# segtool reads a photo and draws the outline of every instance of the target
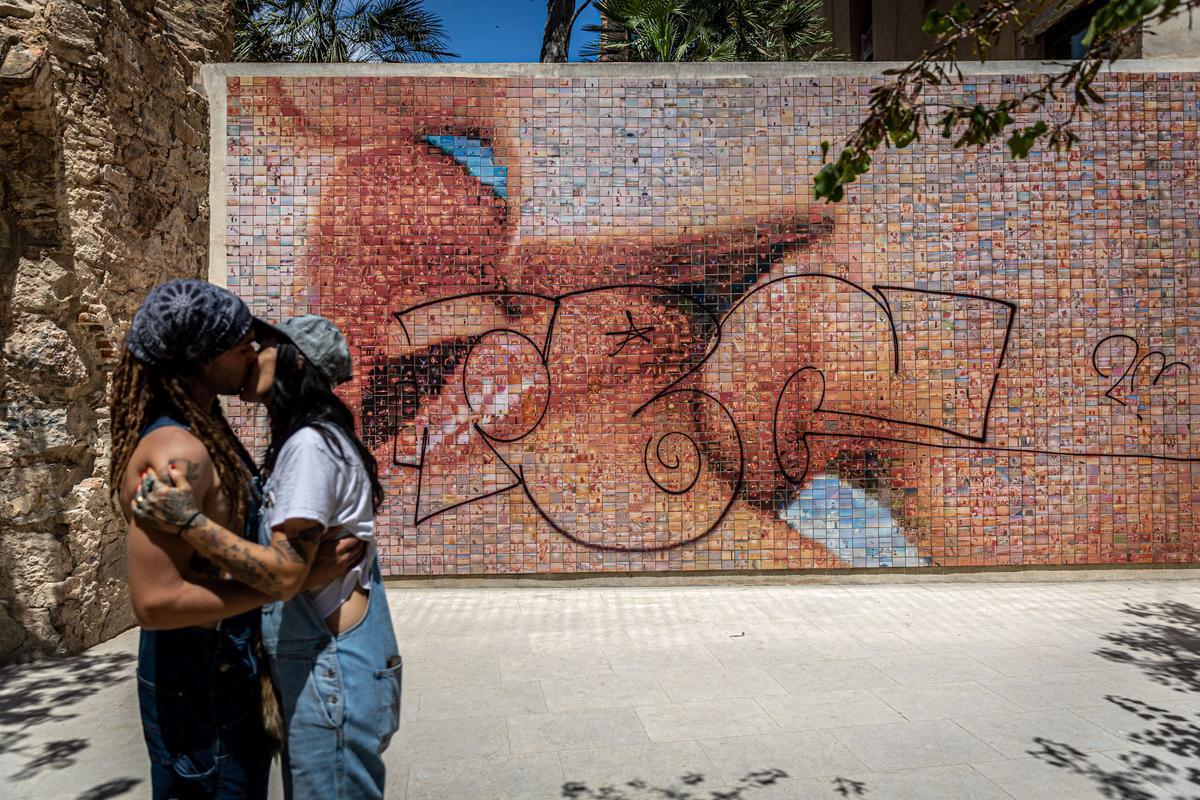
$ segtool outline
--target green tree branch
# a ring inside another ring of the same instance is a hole
[[[1070,149],[1079,139],[1072,128],[1083,113],[1105,100],[1092,86],[1101,69],[1131,49],[1144,26],[1152,26],[1200,8],[1200,0],[1109,0],[1095,12],[1083,41],[1088,48],[1084,58],[1064,64],[1065,70],[1047,75],[1044,81],[1023,93],[989,106],[982,104],[950,104],[934,117],[930,113],[935,106],[924,101],[925,91],[962,82],[962,74],[954,54],[967,44],[981,62],[986,60],[1001,34],[1012,27],[1021,27],[1052,0],[991,0],[973,11],[960,1],[949,12],[930,11],[922,30],[936,38],[934,45],[909,65],[883,72],[893,80],[871,90],[867,114],[833,161],[829,161],[830,142],[822,141],[823,166],[813,178],[813,197],[836,203],[844,198],[845,187],[870,170],[873,155],[880,146],[903,148],[921,139],[922,132],[934,127],[944,139],[952,139],[954,148],[983,146],[997,139],[1017,124],[1017,116],[1032,114],[1064,98],[1069,101],[1064,115],[1050,123],[1040,120],[1019,126],[1004,142],[1014,158],[1025,158],[1040,139],[1056,150]]]

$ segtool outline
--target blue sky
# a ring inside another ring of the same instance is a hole
[[[535,62],[539,60],[541,41],[546,19],[546,0],[424,0],[425,8],[441,17],[449,35],[449,49],[459,54],[459,61],[484,62]],[[579,60],[579,52],[594,36],[581,30],[584,24],[600,22],[598,12],[590,6],[582,13],[571,38],[571,61]]]

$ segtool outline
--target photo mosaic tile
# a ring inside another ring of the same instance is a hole
[[[267,318],[319,312],[343,328],[355,354],[356,376],[342,391],[380,465],[389,498],[379,520],[383,569],[397,575],[1097,564],[1200,561],[1200,75],[1115,73],[1098,80],[1105,103],[1077,126],[1082,142],[1064,154],[1039,149],[1015,162],[1000,145],[965,153],[937,138],[883,153],[838,206],[811,201],[811,178],[822,163],[820,141],[845,141],[878,77],[678,78],[228,77],[223,220],[227,285]],[[990,103],[1022,91],[1034,77],[989,74],[945,90],[957,101]],[[262,412],[233,409],[240,432],[262,441]]]

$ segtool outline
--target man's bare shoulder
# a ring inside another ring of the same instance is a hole
[[[175,463],[195,488],[206,489],[213,482],[214,470],[211,457],[204,443],[188,429],[174,425],[158,428],[143,437],[131,456],[125,478],[125,487],[132,487],[140,473],[151,466],[161,476],[166,475],[166,468],[169,463]]]

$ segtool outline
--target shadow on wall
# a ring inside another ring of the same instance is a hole
[[[129,680],[129,666],[135,657],[125,653],[83,655],[58,662],[0,668],[0,763],[5,763],[7,773],[2,780],[11,789],[48,771],[70,768],[90,745],[87,738],[51,739],[53,728],[47,730],[43,726],[54,726],[81,716],[75,706],[103,689]],[[119,778],[90,788],[79,795],[77,800],[105,800],[126,794],[143,782],[136,778]]]
[[[1091,780],[1103,797],[1119,800],[1151,800],[1162,797],[1191,798],[1200,794],[1200,714],[1177,711],[1128,697],[1107,694],[1105,700],[1151,726],[1126,737],[1141,747],[1137,750],[1097,757],[1068,744],[1038,737],[1033,740],[1038,749],[1026,751],[1043,762]],[[1114,646],[1097,649],[1096,654],[1109,661],[1135,666],[1156,683],[1183,694],[1200,693],[1200,610],[1183,603],[1131,604],[1122,611],[1141,621],[1103,637]],[[1111,768],[1114,759],[1119,768]]]

